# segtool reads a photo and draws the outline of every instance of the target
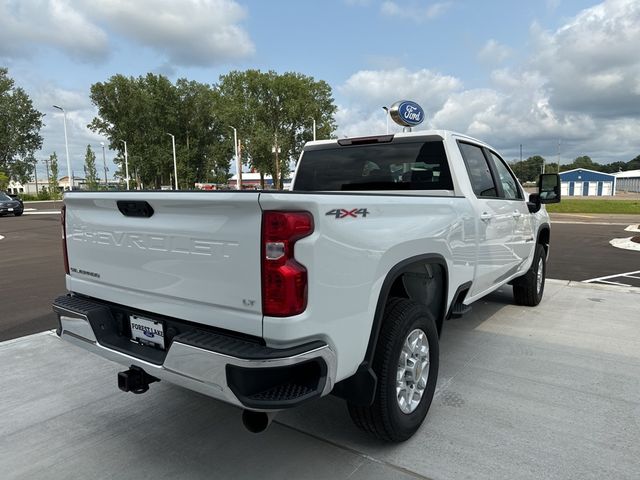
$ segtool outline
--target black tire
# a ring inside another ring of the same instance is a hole
[[[543,296],[546,277],[546,251],[542,244],[536,244],[532,265],[526,274],[516,279],[513,283],[513,291],[515,300],[518,305],[531,306],[537,306],[541,301]],[[541,268],[542,277],[540,286],[537,285],[538,273]]]
[[[369,406],[348,405],[349,413],[356,426],[368,433],[384,441],[399,442],[409,439],[420,427],[430,407],[436,386],[439,362],[438,334],[434,318],[430,311],[418,303],[402,298],[390,298],[386,305],[382,327],[377,344],[373,362],[373,369],[377,376],[378,381],[373,404]],[[398,403],[396,391],[396,378],[403,345],[408,335],[416,329],[420,329],[425,333],[429,348],[429,368],[426,386],[417,407],[410,413],[403,413]]]
[[[24,213],[21,211],[19,212],[14,212],[14,216],[20,216]]]

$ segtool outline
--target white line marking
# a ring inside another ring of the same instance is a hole
[[[0,236],[0,240],[4,239],[5,237],[1,235]]]
[[[640,243],[632,241],[632,236],[627,238],[614,238],[608,242],[614,247],[627,250],[631,250],[640,251]]]
[[[26,212],[25,210],[24,215],[59,215],[60,213],[60,211],[40,211]]]
[[[598,283],[602,283],[612,285],[622,286],[627,287],[631,287],[632,285],[615,282],[604,280],[598,280]]]
[[[628,221],[627,223],[605,222],[596,222],[574,221],[570,221],[552,220],[553,225],[554,224],[573,224],[594,225],[598,225],[621,226],[627,226],[629,225]]]
[[[639,271],[635,271],[622,273],[611,275],[585,280],[584,279],[583,283],[589,283],[598,281],[605,280],[612,278],[630,275],[640,274],[640,269]]]

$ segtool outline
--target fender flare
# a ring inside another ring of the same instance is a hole
[[[419,263],[429,263],[441,266],[443,272],[442,305],[436,323],[439,333],[448,310],[446,303],[448,298],[449,278],[448,266],[444,257],[439,254],[422,254],[405,259],[391,268],[387,274],[380,290],[365,356],[354,375],[336,384],[332,393],[349,401],[354,404],[361,405],[372,405],[377,384],[377,377],[372,368],[373,359],[384,318],[384,310],[393,284],[399,277],[410,270],[410,266]]]

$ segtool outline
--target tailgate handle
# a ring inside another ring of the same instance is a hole
[[[142,201],[118,200],[117,205],[119,210],[124,216],[133,217],[142,217],[147,218],[151,217],[154,213],[153,209],[147,201]]]

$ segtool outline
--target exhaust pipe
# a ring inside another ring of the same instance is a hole
[[[242,421],[244,426],[249,432],[256,433],[260,433],[264,431],[268,428],[272,421],[275,416],[275,412],[259,412],[247,410],[243,410],[242,417]]]

